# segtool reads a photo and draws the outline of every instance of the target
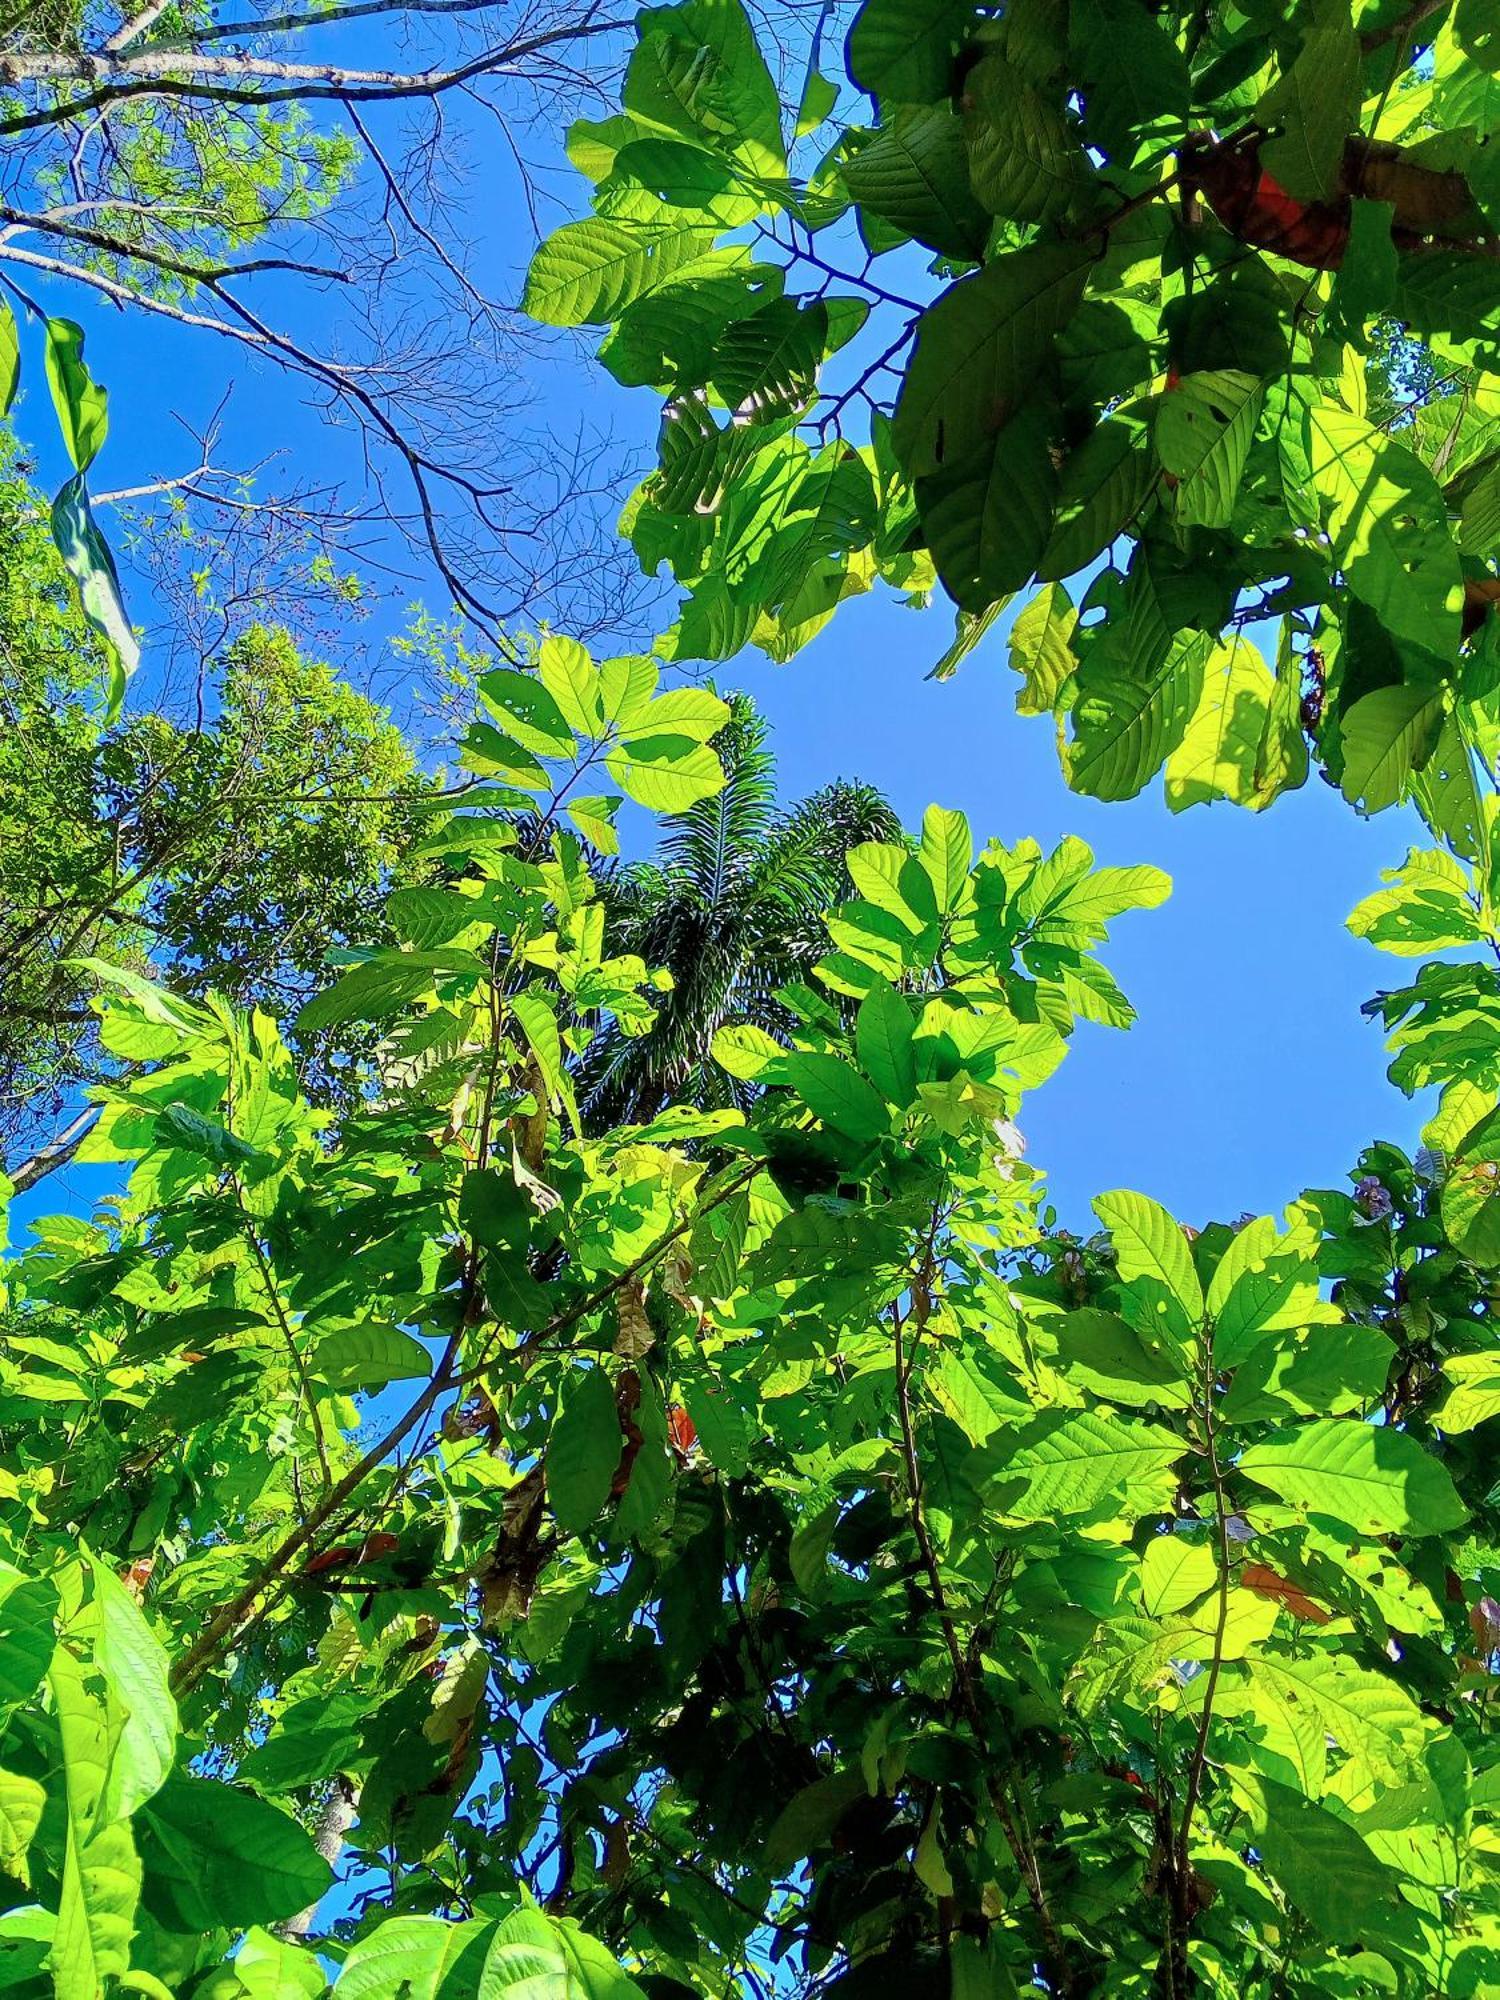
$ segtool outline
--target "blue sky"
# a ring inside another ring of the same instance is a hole
[[[932,799],[966,812],[979,839],[1082,835],[1104,863],[1154,862],[1175,880],[1167,905],[1123,919],[1105,956],[1141,1014],[1128,1035],[1084,1025],[1060,1074],[1028,1103],[1023,1118],[1031,1160],[1048,1171],[1063,1220],[1087,1227],[1090,1193],[1135,1185],[1193,1221],[1279,1206],[1307,1185],[1326,1185],[1348,1172],[1361,1145],[1379,1134],[1412,1146],[1422,1113],[1388,1086],[1379,1031],[1360,1016],[1360,1003],[1380,986],[1401,983],[1402,967],[1348,936],[1343,918],[1422,832],[1413,814],[1390,813],[1366,823],[1317,779],[1258,818],[1224,805],[1168,815],[1156,786],[1128,805],[1102,805],[1067,792],[1046,720],[1016,717],[1002,628],[944,685],[924,680],[952,629],[946,606],[915,614],[884,593],[849,603],[804,654],[780,669],[751,653],[724,669],[719,684],[749,689],[771,716],[783,787],[790,797],[844,774],[881,784],[911,824]],[[354,464],[352,436],[328,431],[288,385],[227,342],[119,314],[98,300],[37,285],[36,295],[86,324],[92,365],[111,391],[111,437],[93,478],[105,490],[187,466],[191,449],[169,423],[172,412],[204,420],[232,375],[237,382],[226,432],[225,461],[245,463],[284,447],[283,472],[311,477]],[[584,422],[647,454],[658,415],[648,392],[622,392],[570,345],[532,372],[535,421],[567,439]],[[515,299],[531,239],[513,163],[479,127],[474,132],[479,265],[497,297]],[[19,413],[19,428],[51,481],[62,477],[45,401],[34,388]],[[417,590],[394,589],[373,606],[361,643],[400,630]],[[42,1207],[90,1197],[81,1177],[44,1186]],[[335,334],[340,301],[331,293],[316,313]],[[24,377],[39,382],[35,339],[30,336]],[[435,612],[445,608],[436,579],[421,593]],[[572,193],[566,174],[548,185]]]

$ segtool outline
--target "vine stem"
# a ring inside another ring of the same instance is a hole
[[[1173,1871],[1174,1943],[1179,1948],[1185,1940],[1191,1917],[1189,1848],[1192,1822],[1201,1791],[1216,1692],[1222,1666],[1229,1607],[1230,1563],[1225,1482],[1218,1455],[1214,1399],[1216,1377],[1213,1348],[1213,1331],[1210,1325],[1203,1334],[1203,1416],[1205,1446],[1214,1495],[1218,1577],[1215,1631],[1198,1728],[1187,1779]]]
[[[912,1281],[910,1319],[916,1338],[909,1346],[905,1339],[907,1320],[897,1299],[892,1307],[897,1412],[903,1462],[910,1498],[912,1528],[954,1674],[959,1701],[978,1742],[984,1739],[983,1719],[968,1659],[961,1644],[926,1517],[910,1393],[910,1379],[915,1347],[929,1321],[936,1266],[935,1241],[941,1218],[940,1209],[935,1208],[917,1273]],[[1067,1947],[1050,1909],[1034,1851],[1023,1838],[999,1778],[987,1772],[986,1789],[998,1823],[1020,1871],[1046,1945],[1056,1992],[1069,1997],[1079,1990]]]

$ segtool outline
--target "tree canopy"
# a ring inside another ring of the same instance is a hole
[[[642,13],[617,114],[571,128],[570,156],[595,185],[593,213],[549,236],[531,266],[525,301],[547,323],[603,328],[600,358],[617,380],[663,400],[657,462],[622,522],[647,572],[669,571],[683,599],[667,643],[678,658],[725,659],[752,641],[781,660],[877,581],[920,599],[940,584],[960,614],[946,675],[1017,592],[1032,592],[1010,643],[1022,710],[1059,716],[1067,782],[1093,798],[1133,797],[1161,771],[1172,809],[1223,796],[1256,810],[1305,779],[1309,754],[1367,812],[1414,791],[1432,824],[1473,854],[1477,811],[1469,764],[1494,727],[1496,556],[1500,549],[1500,185],[1493,30],[1486,5],[1147,6],[1144,0],[1051,0],[1004,9],[867,0],[848,31],[844,75],[813,68],[787,127],[767,59],[738,6],[690,3]]]
[[[739,0],[691,0],[641,13],[617,111],[569,132],[595,206],[539,246],[525,296],[542,320],[603,328],[603,363],[663,404],[659,460],[625,507],[635,551],[682,586],[681,616],[651,654],[601,658],[560,631],[459,657],[451,777],[430,772],[372,705],[271,630],[230,653],[217,709],[167,742],[164,718],[85,705],[102,658],[23,492],[0,518],[28,578],[0,594],[0,638],[20,669],[0,771],[12,825],[67,827],[56,860],[0,852],[15,1073],[69,1063],[93,1110],[75,1156],[115,1177],[94,1211],[30,1217],[0,1269],[0,1988],[52,2000],[824,2000],[1197,2000],[1493,2000],[1500,1992],[1500,1483],[1500,801],[1500,493],[1495,28],[1479,0],[1146,5],[1144,0],[864,1],[788,102]],[[1081,839],[1004,844],[940,803],[904,832],[868,786],[776,807],[754,713],[685,667],[757,645],[784,660],[875,582],[957,605],[951,674],[1022,593],[1007,639],[1023,712],[1054,718],[1067,783],[1089,797],[1269,807],[1316,770],[1361,813],[1411,802],[1428,832],[1348,916],[1355,936],[1410,965],[1370,1002],[1416,1144],[1371,1143],[1336,1187],[1299,1188],[1293,1133],[1280,1213],[1175,1216],[1141,1191],[1100,1191],[1085,1234],[1055,1214],[1023,1132],[1074,1036],[1132,1024],[1107,943],[1170,893],[1156,866],[1101,866]]]

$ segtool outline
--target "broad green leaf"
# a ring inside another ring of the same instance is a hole
[[[426,1379],[432,1372],[432,1357],[417,1339],[400,1328],[374,1320],[333,1327],[320,1334],[315,1326],[308,1357],[309,1371],[335,1391],[380,1388],[391,1382]]]
[[[233,1961],[235,1975],[251,2000],[318,2000],[328,1985],[313,1949],[279,1939],[259,1926],[249,1928]]]
[[[126,683],[139,664],[139,646],[124,605],[113,557],[96,522],[81,473],[76,473],[58,492],[51,509],[52,535],[63,561],[78,589],[81,608],[108,651],[111,667],[105,721],[116,720],[123,701]]]
[[[777,1875],[787,1872],[796,1862],[826,1843],[845,1814],[869,1795],[862,1771],[856,1769],[836,1772],[811,1781],[794,1796],[775,1821],[767,1838],[763,1860],[766,1869]]]
[[[1411,850],[1400,868],[1384,871],[1381,879],[1391,885],[1360,903],[1347,919],[1349,930],[1389,953],[1405,956],[1426,956],[1441,950],[1483,942],[1486,934],[1473,902],[1471,879],[1463,866],[1441,850]]]
[[[478,682],[479,695],[504,732],[536,756],[565,759],[574,755],[576,748],[575,737],[558,704],[540,676],[503,667],[484,674]]]
[[[598,672],[587,650],[576,641],[559,635],[548,635],[538,648],[537,671],[542,685],[551,696],[568,729],[586,738],[592,737],[601,726]]]
[[[885,1099],[900,1110],[911,1104],[916,1094],[916,1067],[913,1045],[915,1025],[908,1002],[885,981],[879,979],[870,989],[859,1008],[856,1020],[856,1048],[861,1068]]]
[[[0,1564],[0,1705],[13,1706],[29,1700],[46,1676],[55,1648],[55,1621],[59,1608],[58,1588],[48,1579],[27,1577],[23,1573]]]
[[[1360,698],[1343,718],[1340,727],[1343,761],[1342,788],[1345,798],[1369,815],[1399,802],[1436,742],[1443,720],[1443,697],[1440,689],[1420,682],[1382,687]]]
[[[1064,586],[1055,582],[1040,587],[1017,616],[1008,635],[1010,664],[1024,682],[1016,697],[1017,712],[1024,714],[1045,714],[1054,711],[1062,688],[1077,666],[1070,641],[1076,624],[1076,611]]]
[[[607,1502],[623,1447],[613,1385],[604,1369],[594,1366],[572,1381],[550,1435],[546,1463],[548,1496],[560,1526],[568,1533],[582,1535],[592,1526]]]
[[[84,359],[85,330],[69,319],[47,318],[45,364],[49,388],[71,462],[77,475],[85,474],[105,442],[108,429],[107,393],[92,378]]]
[[[1176,40],[1140,0],[1074,0],[1069,14],[1070,56],[1082,80],[1084,123],[1089,143],[1101,149],[1117,169],[1129,168],[1146,146],[1158,146],[1178,136],[1186,125],[1190,94],[1188,63]]]
[[[626,219],[592,218],[564,225],[544,241],[532,259],[522,299],[523,310],[545,324],[564,327],[609,323],[635,300],[660,287],[712,245],[713,229],[648,224]]]
[[[1118,1276],[1124,1283],[1150,1289],[1146,1294],[1168,1340],[1181,1342],[1193,1337],[1204,1315],[1203,1293],[1182,1228],[1163,1207],[1141,1194],[1120,1190],[1095,1197],[1092,1206],[1110,1235],[1116,1251]]]
[[[0,301],[0,415],[8,415],[14,402],[19,376],[20,349],[18,332],[14,312],[7,301]]]
[[[955,909],[966,887],[973,856],[972,836],[968,822],[962,813],[931,804],[924,815],[918,859],[933,886],[933,893],[939,915],[946,917]]]
[[[1055,525],[1036,570],[1042,580],[1061,580],[1083,570],[1127,529],[1144,516],[1159,478],[1159,469],[1140,429],[1121,420],[1105,419],[1068,456],[1061,467]]]
[[[1191,1400],[1191,1388],[1176,1343],[1149,1336],[1118,1315],[1087,1306],[1068,1313],[1053,1324],[1060,1370],[1068,1381],[1095,1395],[1128,1407],[1185,1408]]]
[[[1288,1898],[1324,1936],[1340,1941],[1381,1936],[1384,1926],[1393,1923],[1402,1907],[1399,1897],[1401,1877],[1381,1864],[1353,1826],[1313,1801],[1302,1799],[1294,1790],[1247,1772],[1235,1771],[1232,1778],[1235,1792],[1249,1811],[1252,1838],[1265,1864]]]
[[[296,1820],[243,1787],[211,1779],[178,1774],[171,1776],[135,1821],[154,1906],[173,1927],[194,1931],[234,1929],[294,1916],[319,1901],[333,1882],[332,1869]]]
[[[1040,222],[1069,205],[1083,177],[1086,162],[1066,110],[1065,93],[1055,82],[1038,88],[1003,51],[985,56],[965,77],[962,99],[971,184],[976,197],[991,214],[1014,221]]]
[[[23,1884],[29,1881],[26,1859],[32,1839],[40,1822],[46,1799],[45,1788],[32,1777],[0,1769],[0,1868]]]
[[[1239,634],[1214,646],[1203,662],[1200,699],[1181,739],[1164,766],[1168,807],[1176,813],[1194,804],[1223,799],[1256,811],[1271,801],[1257,789],[1259,757],[1275,682],[1256,646]]]
[[[1308,29],[1291,64],[1257,106],[1256,117],[1262,127],[1277,133],[1261,147],[1261,165],[1289,194],[1306,201],[1327,200],[1337,192],[1345,138],[1358,127],[1358,110],[1363,95],[1360,44],[1343,8],[1344,18]]]
[[[1328,1419],[1281,1431],[1244,1451],[1238,1462],[1240,1472],[1294,1506],[1314,1514],[1329,1515],[1367,1536],[1394,1533],[1419,1537],[1444,1533],[1463,1524],[1468,1515],[1445,1468],[1408,1434],[1354,1419]]]
[[[1156,449],[1168,478],[1169,504],[1174,517],[1183,524],[1226,528],[1232,517],[1241,477],[1258,422],[1264,394],[1262,382],[1249,372],[1226,370],[1190,372],[1163,393],[1159,401],[1155,429]]]
[[[1206,1539],[1191,1539],[1175,1532],[1155,1536],[1148,1545],[1140,1565],[1141,1604],[1148,1615],[1156,1619],[1174,1615],[1201,1598],[1217,1584],[1218,1569],[1213,1550]]]
[[[1011,1519],[1036,1520],[1090,1513],[1111,1495],[1137,1482],[1152,1483],[1183,1455],[1183,1440],[1159,1427],[1091,1411],[1045,1415],[1015,1434],[1013,1441],[994,1455],[995,1506]]]
[[[697,145],[723,151],[757,174],[777,176],[785,170],[779,91],[758,46],[748,13],[739,0],[683,0],[682,4],[645,9],[637,18],[639,38],[628,67],[623,94],[624,108],[637,119]]]
[[[1385,633],[1406,661],[1441,664],[1453,658],[1462,596],[1457,549],[1449,530],[1447,506],[1430,470],[1403,445],[1337,405],[1325,402],[1306,408],[1303,441],[1312,482],[1326,509],[1332,566],[1343,573],[1349,591],[1375,612]],[[1353,712],[1395,690],[1381,690],[1364,698],[1344,721],[1346,739]]]
[[[725,776],[713,749],[687,735],[672,733],[653,737],[637,737],[606,753],[605,764],[613,781],[635,802],[657,813],[679,813],[722,790]]]
[[[473,954],[457,949],[437,948],[410,952],[384,951],[344,973],[335,984],[306,1004],[295,1020],[298,1033],[310,1033],[350,1021],[381,1019],[399,1012],[428,993],[443,976],[478,979],[486,974],[484,962]]]
[[[169,1657],[136,1602],[105,1562],[88,1554],[98,1626],[95,1641],[95,1663],[125,1718],[99,1810],[106,1821],[128,1818],[159,1789],[173,1767],[177,1741],[177,1707],[169,1687]]]
[[[48,1957],[57,2000],[97,2000],[111,1979],[127,1970],[142,1872],[127,1821],[104,1821],[100,1810],[121,1727],[89,1691],[82,1668],[65,1646],[57,1648],[48,1677],[61,1752],[65,1795],[64,1852],[57,1922]]]
[[[437,2000],[440,1991],[461,2000],[477,2000],[485,1951],[495,1931],[493,1923],[477,1919],[449,1922],[434,1917],[398,1915],[387,1919],[352,1947],[340,1970],[334,1987],[339,2000]]]
[[[841,163],[842,179],[861,209],[936,251],[963,259],[977,259],[982,255],[990,230],[990,218],[970,188],[962,122],[946,103],[894,106],[870,140]]]
[[[628,1976],[609,1950],[567,1919],[553,1919],[536,1908],[526,1908],[507,1918],[493,1934],[480,1977],[479,2000],[646,2000],[642,1989]]]
[[[1037,569],[1052,530],[1058,481],[1053,452],[1054,414],[1043,400],[1019,410],[1002,428],[938,472],[917,479],[915,491],[922,528],[943,585],[961,609],[978,615],[996,600],[1021,588]]]
[[[784,1079],[820,1121],[856,1140],[873,1140],[884,1136],[890,1131],[891,1112],[877,1091],[852,1065],[836,1055],[795,1052],[784,1057],[780,1072]]]
[[[849,33],[847,52],[848,71],[857,86],[885,104],[932,104],[948,97],[951,87],[953,58],[975,15],[973,0],[937,0],[917,11],[902,0],[864,0]]]
[[[987,441],[1035,391],[1035,379],[1058,332],[1068,323],[1082,298],[1088,271],[1088,253],[1078,246],[1035,245],[999,257],[974,276],[961,279],[919,320],[916,343],[894,417],[894,443],[908,475],[914,478],[948,469]]]
[[[1455,1434],[1471,1430],[1500,1412],[1500,1355],[1482,1352],[1451,1356],[1443,1364],[1443,1372],[1452,1386],[1435,1416],[1438,1427],[1445,1432]]]

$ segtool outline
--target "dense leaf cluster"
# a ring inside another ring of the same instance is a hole
[[[738,6],[689,0],[642,13],[618,115],[571,130],[570,154],[595,185],[594,213],[553,233],[531,265],[526,304],[546,322],[604,327],[600,358],[617,379],[663,399],[658,461],[623,520],[647,572],[668,568],[686,594],[668,643],[679,658],[727,658],[751,641],[782,660],[877,579],[920,598],[939,580],[961,614],[947,673],[1017,591],[1041,584],[1010,644],[1024,710],[1066,717],[1061,759],[1073,789],[1105,800],[1134,796],[1161,769],[1172,809],[1223,796],[1256,810],[1305,779],[1309,754],[1367,812],[1414,791],[1434,828],[1474,841],[1473,762],[1492,734],[1500,530],[1500,152],[1494,31],[1484,4],[1147,5],[1145,0],[1038,0],[1004,9],[865,0],[847,37],[847,82],[811,70],[788,143],[766,60]],[[1275,625],[1269,660],[1248,634]],[[1390,401],[1392,351],[1404,391]]]
[[[1094,953],[1111,921],[1168,893],[1154,868],[1097,869],[1083,843],[975,847],[962,816],[933,807],[917,836],[856,844],[811,977],[783,989],[784,1034],[729,1022],[713,1050],[746,1109],[676,1103],[600,1132],[580,1121],[574,1080],[597,1030],[647,1035],[662,981],[611,945],[580,829],[607,846],[615,796],[582,791],[602,765],[634,797],[675,812],[715,796],[725,705],[703,689],[657,693],[653,668],[548,639],[533,670],[492,673],[466,754],[485,784],[423,811],[423,884],[390,896],[395,945],[364,950],[299,1015],[298,1033],[379,1028],[381,1088],[331,1132],[272,1021],[99,966],[101,1035],[122,1064],[85,1156],[122,1163],[129,1187],[95,1217],[42,1221],[8,1262],[0,1371],[0,1696],[5,1702],[0,1860],[19,1887],[0,1934],[6,1989],[84,2000],[108,1990],[316,1998],[332,1968],[341,2000],[789,1991],[1121,1994],[1489,1994],[1500,1941],[1499,1762],[1488,1731],[1500,1579],[1489,1423],[1500,1411],[1490,1304],[1500,1044],[1479,1012],[1484,963],[1442,962],[1387,999],[1399,1078],[1449,1085],[1423,1155],[1373,1148],[1347,1191],[1312,1191],[1276,1217],[1186,1229],[1141,1194],[1104,1193],[1087,1243],[1056,1231],[1012,1121],[1082,1021],[1128,1025],[1130,1006]],[[1418,854],[1352,920],[1371,939],[1408,952],[1491,940],[1489,879]],[[313,1951],[301,1941],[342,1850],[343,1912]]]

